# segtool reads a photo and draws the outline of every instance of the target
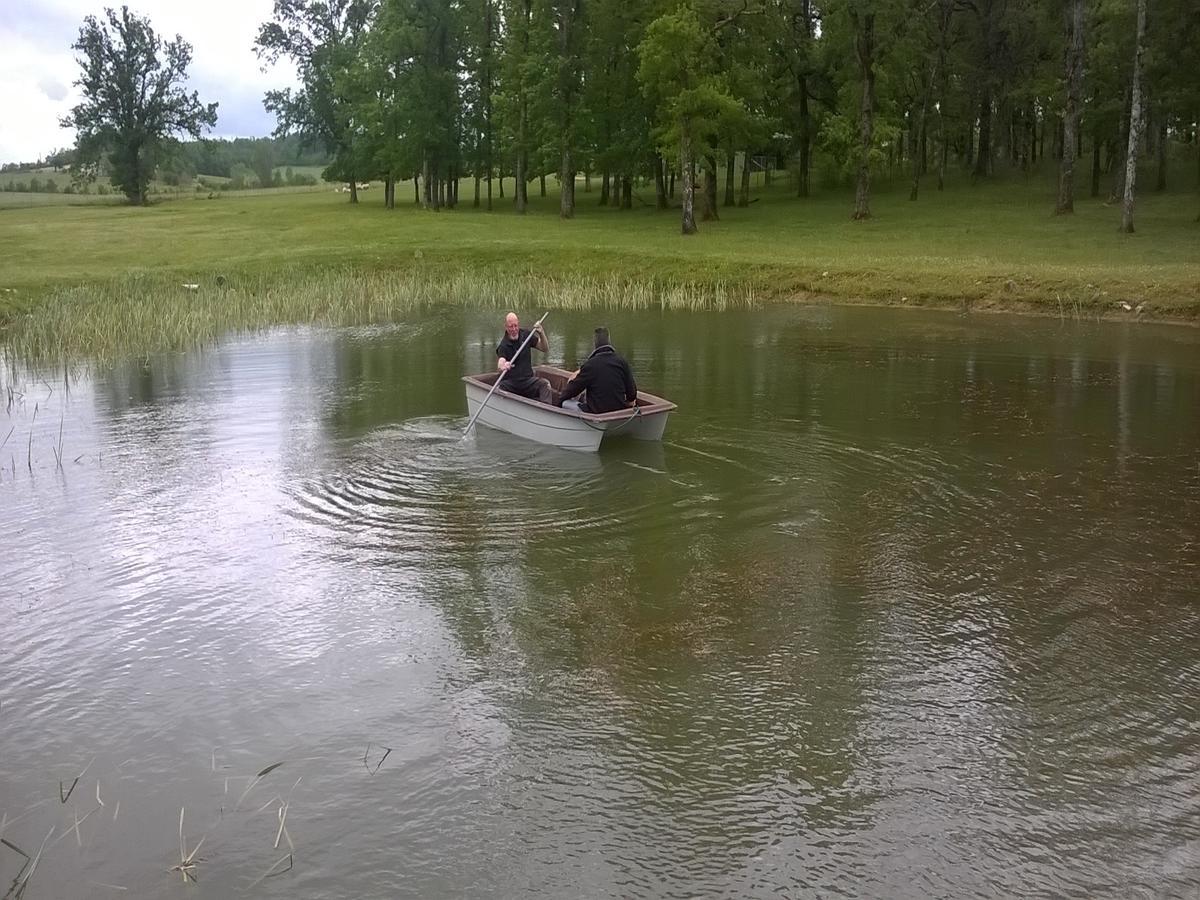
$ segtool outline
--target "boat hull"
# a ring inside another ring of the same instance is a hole
[[[598,415],[567,410],[506,392],[502,385],[487,399],[497,373],[464,376],[468,413],[478,424],[551,446],[585,452],[596,452],[604,440],[623,437],[652,441],[662,440],[670,412],[676,408],[675,404],[640,391],[636,408]],[[539,366],[535,370],[538,375],[549,379],[555,392],[560,391],[571,374],[557,367]]]

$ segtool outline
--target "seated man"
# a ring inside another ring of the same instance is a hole
[[[609,342],[608,328],[598,327],[595,331],[593,351],[563,390],[558,403],[565,408],[592,413],[605,413],[627,408],[635,404],[637,396],[637,387],[628,364]],[[585,391],[586,395],[580,402],[572,399]]]
[[[505,318],[505,336],[497,346],[498,370],[505,374],[500,389],[547,404],[552,402],[551,386],[548,380],[535,376],[531,362],[532,350],[534,346],[544,353],[548,351],[548,344],[544,330],[540,324],[535,326],[534,337],[518,355],[517,351],[529,335],[530,331],[520,328],[518,315],[510,311]]]

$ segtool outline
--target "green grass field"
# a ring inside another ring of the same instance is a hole
[[[397,185],[397,209],[385,210],[381,186],[362,192],[357,206],[332,186],[301,192],[227,193],[213,200],[162,202],[147,208],[85,206],[0,211],[0,315],[35,314],[68,288],[138,283],[152,306],[156,290],[176,290],[179,284],[252,279],[286,292],[289,281],[332,272],[431,279],[465,273],[492,282],[625,282],[668,288],[688,287],[748,303],[832,298],[837,301],[1031,310],[1060,315],[1135,315],[1120,304],[1144,307],[1137,317],[1196,320],[1200,315],[1200,198],[1192,191],[1145,194],[1138,200],[1135,235],[1118,234],[1119,209],[1084,196],[1072,217],[1053,217],[1053,184],[1049,176],[976,185],[962,179],[939,194],[929,181],[917,203],[907,200],[907,183],[879,186],[872,199],[873,220],[851,222],[851,191],[839,188],[799,201],[783,175],[770,187],[756,186],[749,208],[720,208],[720,222],[700,222],[700,234],[686,238],[679,234],[679,212],[653,210],[653,187],[642,188],[631,212],[598,206],[598,189],[577,192],[577,218],[559,220],[557,191],[542,199],[533,181],[530,212],[522,217],[511,212],[511,181],[493,213],[472,209],[473,184],[462,183],[459,208],[435,213],[415,207],[411,182]],[[293,318],[284,306],[269,313],[283,320]]]
[[[57,171],[48,167],[0,173],[0,210],[56,206],[124,205],[126,201],[123,195],[103,179],[89,187],[88,193],[68,193],[64,191],[71,183],[71,172],[64,170]],[[200,177],[209,185],[218,185],[231,180],[225,176],[201,175],[196,180],[180,185],[172,185],[159,180],[152,181],[150,187],[152,202],[158,203],[178,200],[207,199],[210,188],[198,182]],[[312,192],[327,187],[320,179],[323,166],[295,166],[292,173],[308,175],[319,183],[314,186],[303,185],[247,189],[239,193],[259,194],[266,191],[283,193]],[[43,191],[12,191],[8,188],[14,184],[29,185],[31,179],[36,179],[43,184],[50,179],[56,184],[57,191],[53,193]],[[276,167],[281,176],[286,172],[287,166]]]

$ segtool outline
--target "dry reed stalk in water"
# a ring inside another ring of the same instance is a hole
[[[181,861],[178,865],[171,867],[170,872],[179,871],[185,884],[189,879],[194,882],[198,879],[194,872],[198,858],[197,854],[206,839],[206,835],[202,836],[200,840],[190,853],[187,853],[183,829],[185,807],[181,807],[179,826],[179,842]]]
[[[269,773],[284,764],[285,761],[280,761],[266,767],[257,774],[239,798],[235,806],[235,810],[239,807],[241,803],[252,789]]]
[[[283,874],[292,869],[294,865],[293,854],[289,852],[289,854],[279,859],[261,876],[250,885],[249,889],[253,888],[267,878]],[[273,871],[284,861],[288,862],[288,867],[277,872]]]
[[[60,799],[62,804],[66,803],[74,789],[78,783],[90,768],[95,759],[94,757],[84,768],[79,775],[75,777],[69,789],[63,795],[63,786],[64,782],[60,780]]]

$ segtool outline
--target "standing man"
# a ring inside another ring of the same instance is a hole
[[[539,324],[535,326],[534,337],[518,355],[518,350],[530,334],[528,330],[520,328],[519,318],[515,312],[509,312],[505,319],[505,335],[496,348],[498,360],[498,372],[507,373],[500,388],[511,393],[548,404],[552,402],[551,386],[548,380],[535,376],[531,360],[532,350],[535,346],[544,353],[548,351],[548,343],[543,327]]]
[[[565,408],[596,414],[610,412],[631,407],[637,402],[637,387],[628,364],[616,351],[609,341],[609,334],[606,327],[597,327],[594,333],[594,349],[579,370],[562,391],[559,403]],[[586,395],[581,402],[572,399],[585,391]]]

